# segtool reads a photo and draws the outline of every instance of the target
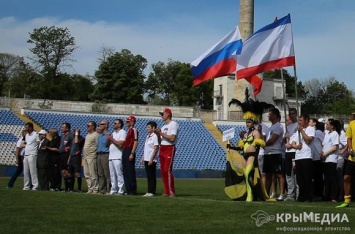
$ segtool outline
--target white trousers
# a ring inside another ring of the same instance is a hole
[[[118,160],[118,159],[116,160],[109,160],[109,165],[111,181],[111,192],[109,193],[119,193],[123,194],[124,192],[124,183],[122,165],[122,160]]]
[[[84,156],[83,161],[84,177],[85,177],[87,184],[89,192],[90,191],[98,192],[98,187],[99,187],[98,183],[97,164],[97,158],[85,158]]]
[[[33,190],[39,189],[38,188],[38,184],[37,165],[37,155],[27,155],[29,156],[24,156],[23,164],[24,182],[24,189],[27,190],[31,189],[31,186]]]

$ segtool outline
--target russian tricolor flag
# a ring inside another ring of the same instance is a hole
[[[288,66],[292,66],[295,65],[295,57],[292,32],[291,19],[290,15],[288,15],[264,27],[253,34],[243,43],[243,50],[241,54],[236,56],[238,61],[237,68],[237,79],[243,79],[241,78],[249,79],[251,77],[260,73]]]
[[[193,86],[197,85],[207,80],[213,79],[225,75],[230,74],[235,72],[237,64],[236,63],[235,56],[241,52],[242,46],[242,42],[238,26],[226,36],[220,41],[191,63],[192,70],[194,78],[193,82]]]

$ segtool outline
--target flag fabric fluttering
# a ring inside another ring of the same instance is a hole
[[[292,66],[295,65],[295,57],[291,21],[290,14],[262,28],[250,36],[243,44],[242,54],[236,55],[237,61],[237,70],[236,74],[238,80],[244,78],[252,84],[254,83],[259,84],[261,90],[262,80],[260,86],[260,79],[256,75],[260,74],[260,73],[288,66]],[[254,92],[261,92],[257,86]]]
[[[193,86],[197,85],[205,81],[219,77],[225,75],[233,73],[236,71],[236,63],[235,56],[241,52],[242,46],[242,41],[238,26],[232,31],[230,33],[191,63],[192,70],[194,79],[193,82]]]
[[[253,91],[254,96],[255,96],[260,93],[260,92],[262,88],[264,72],[257,74],[250,77],[244,78],[246,80],[252,85],[254,86],[254,93]]]

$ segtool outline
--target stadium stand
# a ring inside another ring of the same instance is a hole
[[[0,114],[1,118],[0,119],[0,165],[15,165],[15,160],[14,153],[16,146],[17,139],[21,136],[21,132],[25,123],[14,114],[8,109],[0,109]]]
[[[225,156],[225,151],[218,143],[200,120],[190,120],[174,118],[174,120],[180,125],[179,137],[177,145],[177,150],[174,162],[174,170],[195,170],[199,171],[204,170],[225,170],[226,161]],[[60,129],[61,123],[66,122],[71,123],[73,129],[80,128],[84,136],[86,135],[86,125],[88,121],[92,120],[98,123],[101,119],[107,119],[110,123],[109,132],[113,131],[112,126],[114,119],[119,118],[124,120],[127,116],[102,115],[75,113],[58,113],[39,111],[34,111],[26,110],[25,115],[43,128],[47,130],[52,127]],[[139,132],[139,142],[137,151],[136,166],[138,168],[143,168],[143,166],[138,164],[143,152],[144,142],[146,134],[146,124],[150,121],[156,121],[159,128],[165,123],[158,117],[144,117],[136,116],[137,120],[136,127]],[[157,167],[160,168],[159,162]]]

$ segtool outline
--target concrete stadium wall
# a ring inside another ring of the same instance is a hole
[[[56,111],[88,113],[104,113],[108,114],[131,115],[159,116],[159,112],[163,110],[166,106],[143,105],[127,104],[107,103],[107,104],[88,102],[80,102],[70,101],[52,100],[34,99],[14,98],[10,98],[12,99],[2,97],[0,100],[0,106],[9,107],[13,111],[19,113],[22,109],[45,110],[49,111],[53,110]],[[196,117],[197,113],[192,107],[181,107],[173,106],[168,108],[172,109],[173,117],[178,117],[191,118]]]

